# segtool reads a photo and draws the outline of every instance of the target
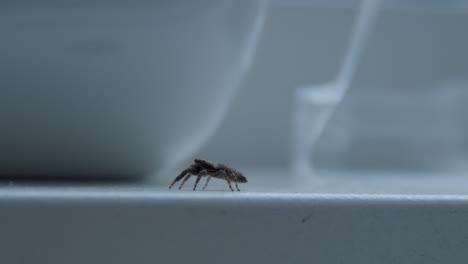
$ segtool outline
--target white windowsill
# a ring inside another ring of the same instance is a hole
[[[0,244],[4,253],[2,263],[167,263],[197,263],[197,259],[205,263],[341,263],[465,263],[468,251],[468,179],[462,176],[417,178],[395,174],[385,181],[369,175],[348,182],[329,174],[329,180],[318,184],[293,184],[287,172],[275,170],[250,170],[248,174],[249,183],[240,186],[242,192],[231,192],[224,182],[212,180],[206,191],[192,191],[193,180],[187,182],[183,191],[166,189],[173,178],[161,179],[162,184],[124,183],[50,183],[4,182],[0,189],[0,210],[2,217]],[[199,188],[205,183],[202,179]]]

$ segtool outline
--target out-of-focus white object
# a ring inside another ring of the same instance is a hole
[[[340,70],[334,80],[328,83],[316,85],[310,85],[299,88],[295,96],[295,104],[293,132],[292,169],[297,177],[301,179],[310,179],[313,174],[312,155],[316,142],[337,106],[342,100],[350,85],[366,41],[375,23],[382,0],[363,0],[351,36],[351,40]]]
[[[137,177],[172,166],[192,155],[212,134],[220,122],[241,79],[248,68],[262,24],[266,6],[263,0],[238,1],[234,0],[179,1],[136,1],[130,5],[123,2],[109,3],[103,1],[76,3],[22,1],[18,2],[7,1],[0,3],[0,31],[2,35],[0,49],[0,107],[0,175],[6,176],[91,177]]]
[[[416,89],[366,88],[349,95],[334,119],[329,125],[321,138],[316,151],[315,164],[322,169],[354,171],[362,171],[412,172],[418,174],[436,173],[440,175],[455,174],[465,175],[468,168],[468,121],[467,117],[468,79],[461,76],[456,76],[449,79]]]

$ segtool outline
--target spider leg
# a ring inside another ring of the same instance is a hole
[[[179,191],[181,189],[184,184],[184,183],[193,175],[189,173],[188,175],[187,173],[187,175],[182,182],[179,187]]]
[[[208,174],[206,170],[201,170],[203,171],[200,171],[196,180],[193,190],[195,191],[196,188],[202,176],[206,176],[204,175]]]
[[[183,178],[184,178],[185,175],[191,171],[190,167],[189,169],[187,169],[181,172],[174,180],[169,187],[170,190],[172,186],[177,182]]]
[[[207,186],[211,178],[212,177],[208,176],[207,180],[202,190],[206,190],[205,189]]]
[[[235,179],[237,177],[230,171],[229,170],[229,175],[233,176],[231,177]],[[241,191],[240,190],[238,186],[238,184],[235,180],[234,182],[237,189],[237,191]],[[231,190],[232,191],[234,190],[232,189],[230,183],[229,186]],[[228,182],[229,184],[229,181]]]
[[[193,190],[194,191],[195,191],[198,184],[202,176],[203,175],[198,175],[198,176],[195,183]]]
[[[229,187],[231,191],[234,191],[229,180],[227,180]]]

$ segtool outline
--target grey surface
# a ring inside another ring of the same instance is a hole
[[[454,263],[465,263],[468,256],[468,191],[466,179],[456,177],[442,182],[430,177],[424,182],[411,181],[408,175],[395,175],[394,181],[381,182],[365,176],[358,182],[348,182],[338,175],[320,184],[293,183],[281,171],[249,171],[249,183],[241,186],[242,192],[230,192],[222,182],[213,180],[207,191],[191,191],[192,182],[188,182],[185,190],[166,190],[171,179],[161,183],[93,183],[71,184],[63,183],[4,182],[0,190],[0,210],[2,217],[0,232],[1,263],[221,263]]]

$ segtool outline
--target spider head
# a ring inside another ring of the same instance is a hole
[[[229,168],[230,171],[232,176],[234,176],[234,178],[233,180],[238,183],[246,183],[247,181],[246,177],[240,172],[232,168]]]
[[[225,174],[230,181],[240,183],[246,183],[247,181],[246,177],[240,172],[234,169],[221,164],[217,166],[225,173]]]
[[[236,174],[236,181],[240,183],[246,183],[247,181],[246,177],[244,176],[240,173],[238,174]]]

